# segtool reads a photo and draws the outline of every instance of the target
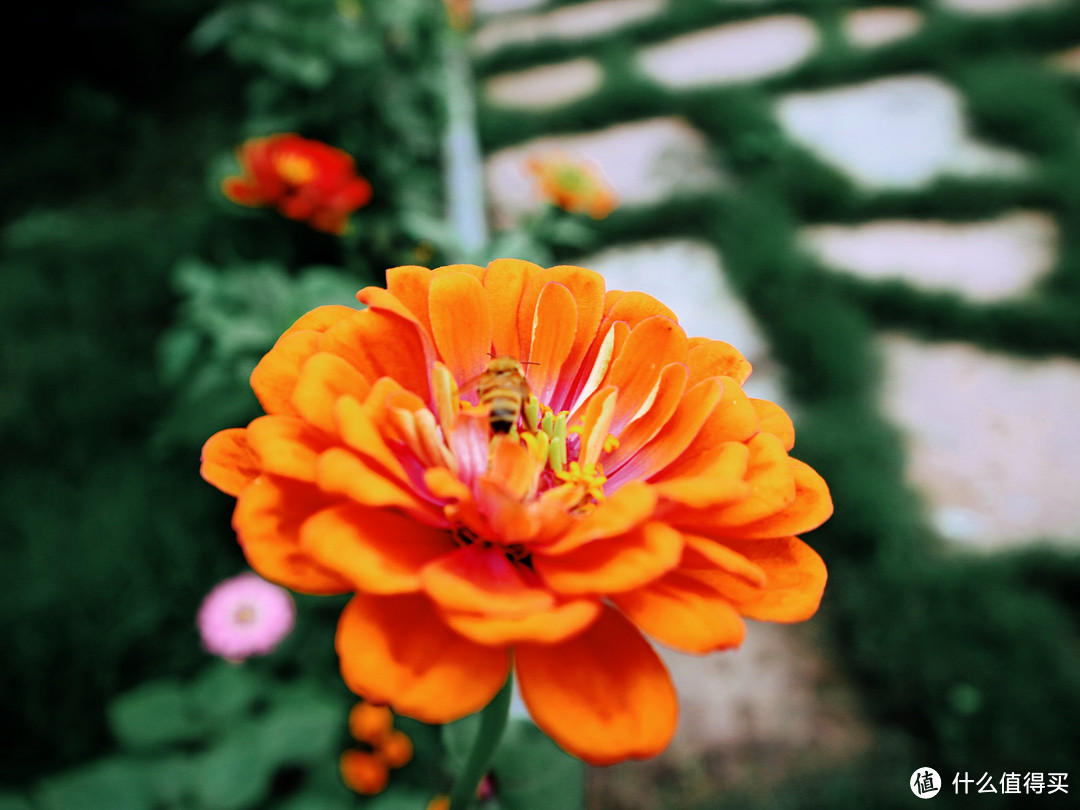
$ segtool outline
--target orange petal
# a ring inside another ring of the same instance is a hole
[[[617,390],[613,387],[606,387],[589,400],[582,418],[581,447],[578,460],[582,465],[593,464],[599,461],[602,450],[610,433],[611,424],[617,407]]]
[[[426,527],[407,517],[382,509],[365,509],[352,504],[343,504],[322,510],[304,522],[300,532],[300,544],[317,561],[347,577],[357,590],[379,594],[411,593],[420,590],[420,571],[424,566],[443,555],[454,553],[456,546],[449,531]]]
[[[556,282],[569,289],[576,303],[578,319],[573,346],[570,352],[567,368],[576,370],[580,358],[585,356],[594,338],[601,315],[604,287],[603,277],[593,271],[573,266],[558,266],[540,270],[531,276],[522,294],[518,312],[518,329],[522,355],[528,355],[531,349],[536,307],[542,291],[549,283]]]
[[[652,404],[658,394],[662,369],[674,362],[681,362],[686,352],[686,335],[677,323],[669,319],[657,316],[648,318],[633,328],[619,354],[614,361],[604,385],[618,388],[618,407],[611,429],[617,436],[627,424]]]
[[[650,522],[626,535],[602,540],[595,540],[572,551],[556,556],[547,556],[538,548],[532,559],[534,570],[551,589],[564,595],[617,593],[637,588],[660,577],[677,566],[683,552],[683,539],[679,532],[663,523]]]
[[[489,612],[527,614],[551,609],[555,600],[548,591],[527,582],[523,574],[527,569],[510,562],[501,547],[486,547],[476,543],[442,556],[425,566],[420,576],[425,591],[442,609],[479,613]]]
[[[483,286],[477,278],[469,273],[461,272],[437,276],[431,281],[429,297],[429,316],[434,341],[440,357],[459,383],[479,376],[490,361],[489,354],[492,344],[492,326]]]
[[[575,302],[577,319],[575,327],[573,344],[562,366],[563,371],[548,403],[556,411],[569,408],[574,390],[574,383],[582,363],[592,348],[603,315],[604,305],[605,281],[601,275],[593,271],[574,266],[557,266],[549,269],[550,279],[566,287],[570,292]]]
[[[371,383],[359,373],[354,366],[340,356],[326,352],[318,352],[310,357],[301,368],[291,398],[292,404],[305,421],[329,433],[337,433],[337,425],[334,416],[334,405],[339,397],[347,394],[362,400],[371,389]]]
[[[580,635],[562,643],[550,645],[520,644],[516,649],[516,669],[524,701],[537,725],[566,751],[592,765],[607,765],[630,758],[649,758],[666,748],[674,733],[678,716],[677,696],[666,669],[654,651],[629,622],[613,610],[605,609],[599,619]]]
[[[746,442],[760,432],[760,422],[757,411],[750,400],[733,379],[724,377],[715,379],[723,388],[721,396],[694,439],[678,457],[663,469],[658,478],[663,479],[698,475],[712,466],[716,447],[726,442]]]
[[[549,644],[566,640],[582,631],[598,618],[603,608],[601,603],[594,599],[575,599],[561,603],[550,609],[526,615],[510,616],[487,613],[471,613],[452,611],[443,611],[443,618],[449,626],[462,635],[478,643],[489,645],[515,644],[521,642],[531,642]]]
[[[608,472],[608,488],[621,485],[625,481],[636,479],[647,479],[656,475],[682,454],[685,449],[690,446],[723,395],[723,386],[716,378],[701,382],[687,392],[672,416],[652,440],[617,470]]]
[[[792,421],[786,412],[778,405],[769,401],[757,399],[750,400],[758,415],[760,422],[760,429],[764,432],[770,433],[780,438],[785,450],[789,451],[793,448],[795,440],[795,433]]]
[[[579,519],[567,530],[541,549],[545,557],[567,553],[595,540],[614,537],[628,533],[652,517],[657,500],[656,495],[650,486],[640,481],[633,481],[618,489],[590,513]]]
[[[760,588],[765,586],[767,579],[765,572],[758,566],[723,542],[707,537],[684,532],[684,555],[679,567],[680,570],[713,570],[718,569],[743,580],[750,586]]]
[[[560,378],[560,372],[573,346],[576,333],[578,316],[577,306],[572,293],[563,285],[550,281],[542,289],[536,303],[531,340],[531,347],[528,358],[531,364],[526,366],[526,375],[533,394],[543,403],[549,403],[553,392]]]
[[[358,457],[344,448],[334,447],[321,454],[316,463],[316,479],[319,487],[328,493],[348,497],[358,504],[370,507],[398,508],[417,520],[434,526],[445,525],[441,510],[419,497],[417,493],[367,465]]]
[[[326,331],[341,320],[355,314],[358,310],[352,307],[340,305],[325,305],[316,308],[304,314],[288,329],[283,333],[283,337],[297,331],[307,330],[321,333]]]
[[[741,386],[751,374],[751,364],[731,345],[722,341],[703,338],[695,338],[690,341],[690,346],[686,360],[691,372],[690,385],[694,385],[706,378],[718,376],[731,377]]]
[[[248,429],[248,439],[251,446],[261,459],[263,471],[306,482],[314,482],[318,454],[326,447],[326,438],[315,429],[299,418],[277,415],[268,415],[253,420]]]
[[[233,428],[220,431],[209,438],[202,448],[200,474],[209,483],[229,495],[236,496],[259,475],[261,467],[258,457],[247,440],[245,428]]]
[[[685,573],[707,584],[732,602],[742,615],[755,620],[779,622],[795,622],[807,620],[815,613],[820,603],[827,577],[825,564],[817,553],[797,537],[782,537],[764,540],[722,541],[735,552],[744,556],[765,573],[766,585],[760,588],[749,585],[742,579],[721,571],[689,571]]]
[[[469,275],[482,282],[486,268],[473,264],[453,264],[437,267],[432,272],[435,277],[446,275],[458,275],[462,274]]]
[[[502,259],[490,262],[484,274],[483,283],[492,322],[492,339],[494,355],[522,358],[521,344],[518,335],[518,314],[521,297],[529,278],[541,270],[539,266],[525,261]]]
[[[429,288],[434,275],[430,269],[418,266],[408,265],[388,269],[386,273],[386,287],[415,317],[428,333],[432,332],[428,312],[428,304]]]
[[[704,584],[676,573],[646,587],[612,597],[612,601],[637,626],[662,644],[683,652],[701,654],[739,646],[745,635],[745,625],[732,604]]]
[[[527,543],[533,540],[543,527],[542,517],[532,506],[512,497],[498,480],[488,476],[479,478],[475,486],[477,505],[492,533],[502,543]]]
[[[605,467],[613,471],[620,467],[646,444],[653,439],[675,412],[685,393],[688,370],[685,365],[672,363],[662,369],[656,391],[655,398],[646,411],[617,433],[619,446],[603,460]]]
[[[746,445],[736,442],[727,442],[714,451],[714,457],[710,467],[700,470],[697,474],[664,479],[653,483],[653,489],[660,498],[678,504],[673,513],[665,511],[665,518],[675,525],[679,523],[680,506],[694,509],[702,509],[745,499],[751,494],[751,487],[745,481],[751,450]]]
[[[794,501],[796,493],[795,479],[790,461],[779,439],[771,434],[761,433],[746,444],[750,453],[746,481],[750,487],[750,494],[744,498],[709,511],[709,525],[716,527],[741,526],[775,514],[783,510]]]
[[[362,376],[372,382],[382,377],[392,377],[403,387],[419,396],[426,403],[430,398],[428,370],[433,359],[427,336],[418,322],[402,307],[405,315],[386,309],[372,306],[353,317],[341,321],[322,335],[319,345],[320,350],[339,355],[356,367]]]
[[[408,481],[408,477],[401,463],[388,446],[374,419],[370,415],[367,409],[350,396],[344,396],[335,403],[334,416],[337,429],[343,441],[363,458],[371,468],[379,472],[383,472],[403,484]]]
[[[300,482],[264,475],[256,479],[239,496],[233,518],[233,524],[248,563],[263,578],[302,593],[323,594],[345,593],[351,590],[350,583],[335,572],[319,564],[300,548],[299,533],[302,522],[327,504],[326,497],[314,487]]]
[[[479,710],[488,704],[507,679],[510,659],[505,648],[478,645],[458,635],[446,627],[426,597],[416,595],[396,596],[373,596],[358,593],[345,608],[338,625],[336,646],[345,683],[356,693],[374,702],[389,704],[397,713],[408,715],[427,723],[447,723]]]
[[[793,500],[780,511],[756,521],[735,527],[726,527],[721,531],[725,537],[748,539],[762,539],[803,533],[818,527],[830,517],[833,511],[833,505],[827,485],[820,475],[801,461],[789,458],[788,462],[794,475],[795,494]]]
[[[250,384],[261,405],[268,414],[296,415],[297,412],[290,399],[302,366],[316,351],[321,337],[320,333],[308,330],[300,330],[282,336],[253,369],[250,379]]]

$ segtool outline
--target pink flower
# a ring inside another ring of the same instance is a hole
[[[254,573],[248,572],[225,580],[216,585],[204,599],[199,610],[197,620],[204,648],[210,653],[238,663],[251,656],[269,654],[293,629],[295,618],[295,608],[292,598],[286,590],[264,580]]]

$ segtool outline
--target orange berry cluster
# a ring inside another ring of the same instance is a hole
[[[385,789],[389,776],[389,769],[402,767],[410,761],[413,755],[412,742],[404,732],[393,729],[393,715],[388,707],[375,705],[361,701],[354,706],[349,715],[349,729],[352,737],[365,746],[365,750],[349,749],[341,754],[340,767],[344,782],[349,788],[363,795],[374,795]]]

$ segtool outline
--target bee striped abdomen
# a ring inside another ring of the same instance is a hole
[[[521,363],[514,358],[502,356],[494,358],[481,376],[478,387],[478,399],[480,404],[488,408],[489,422],[492,432],[505,434],[511,431],[518,421],[525,401],[530,393]]]

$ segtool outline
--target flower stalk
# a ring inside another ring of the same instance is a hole
[[[458,261],[473,259],[483,251],[488,239],[484,200],[482,163],[477,129],[472,79],[466,48],[467,36],[463,31],[446,30],[444,44],[444,74],[446,85],[447,128],[443,140],[446,196],[449,225],[456,236],[463,256],[455,257]]]
[[[480,713],[480,726],[464,765],[453,786],[450,796],[450,810],[470,810],[474,805],[479,785],[489,769],[496,750],[507,725],[512,694],[513,677],[510,676],[491,702]]]

